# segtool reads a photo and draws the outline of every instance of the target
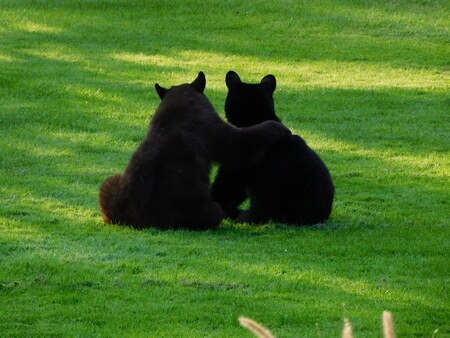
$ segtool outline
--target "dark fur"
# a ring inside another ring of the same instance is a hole
[[[262,164],[246,170],[236,170],[225,165],[220,167],[212,188],[212,196],[223,208],[227,216],[242,221],[254,223],[264,223],[270,220],[285,223],[299,225],[309,225],[323,222],[329,218],[331,212],[334,195],[334,187],[328,169],[319,157],[306,143],[300,136],[290,135],[282,138],[269,153]],[[225,106],[226,116],[228,121],[239,127],[255,125],[268,120],[279,121],[274,108],[273,95],[276,85],[275,77],[271,75],[265,76],[259,84],[249,84],[243,83],[235,72],[229,71],[226,77],[226,83],[229,90]],[[249,211],[241,212],[237,207],[249,196],[251,204]]]
[[[209,188],[209,177],[211,162],[218,162],[234,168],[240,168],[260,163],[266,153],[281,137],[291,133],[279,123],[269,123],[249,128],[239,129],[223,121],[218,115],[209,101],[203,93],[206,83],[204,73],[200,73],[192,84],[185,84],[166,89],[156,84],[156,90],[162,101],[151,122],[146,137],[132,156],[124,173],[110,177],[100,187],[99,202],[104,221],[131,226],[137,228],[156,227],[162,229],[170,229],[183,228],[195,230],[216,229],[224,216],[222,208],[212,200]],[[261,146],[257,153],[252,154],[256,144]]]

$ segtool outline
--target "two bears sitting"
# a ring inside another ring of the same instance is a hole
[[[258,84],[244,84],[235,72],[230,71],[226,76],[226,84],[229,90],[225,107],[228,123],[221,119],[204,93],[206,80],[202,71],[191,84],[184,84],[167,89],[156,84],[155,88],[162,101],[154,115],[145,138],[133,155],[124,173],[109,177],[101,186],[99,196],[100,208],[104,221],[131,226],[138,229],[149,227],[164,229],[182,228],[196,230],[216,229],[225,216],[244,222],[257,223],[272,221],[298,225],[308,225],[325,221],[330,216],[334,193],[334,187],[328,170],[317,154],[309,148],[301,137],[291,134],[275,114],[272,96],[276,86],[275,76],[268,75]],[[212,163],[219,163],[220,167],[211,188],[209,176]],[[249,196],[251,205],[248,211],[239,210],[239,205]]]

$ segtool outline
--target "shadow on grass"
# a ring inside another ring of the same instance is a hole
[[[123,170],[132,152],[143,137],[148,123],[159,101],[152,88],[153,82],[164,81],[174,73],[182,77],[193,67],[189,58],[183,61],[183,53],[196,52],[206,58],[198,64],[218,71],[219,64],[208,65],[207,55],[215,53],[225,60],[232,54],[264,61],[270,74],[270,63],[323,60],[352,62],[356,60],[402,68],[440,68],[443,62],[434,55],[440,53],[439,40],[444,34],[441,28],[423,21],[418,6],[403,17],[388,14],[386,5],[359,6],[359,12],[345,11],[350,8],[343,2],[336,13],[323,4],[312,7],[296,5],[291,12],[271,3],[245,4],[238,11],[228,4],[217,3],[218,8],[210,8],[194,0],[197,10],[174,3],[155,4],[154,8],[143,2],[105,1],[69,2],[17,1],[2,4],[6,10],[27,7],[27,15],[22,18],[25,29],[16,22],[4,31],[0,43],[5,47],[1,54],[9,61],[1,60],[0,89],[3,93],[1,123],[6,142],[2,151],[7,154],[3,169],[7,176],[15,176],[12,188],[5,193],[14,215],[20,212],[14,202],[17,196],[28,194],[32,200],[47,200],[46,206],[35,205],[37,214],[55,213],[64,218],[66,209],[95,210],[98,185],[109,175]],[[281,118],[312,145],[319,144],[319,152],[331,169],[337,188],[337,201],[331,221],[341,226],[346,223],[382,224],[392,218],[393,211],[383,212],[382,208],[402,210],[400,222],[410,222],[409,210],[413,207],[426,214],[445,208],[445,188],[441,167],[433,171],[431,160],[424,161],[429,154],[444,154],[449,147],[446,108],[449,102],[445,93],[428,92],[417,88],[389,88],[366,90],[322,88],[298,88],[284,86],[282,92],[276,92],[276,102]],[[290,30],[299,33],[293,38],[284,38],[269,46],[260,35],[250,40],[256,26],[277,35]],[[384,20],[397,35],[385,39],[386,28],[376,22],[383,13]],[[140,55],[149,59],[144,62],[129,62],[119,55]],[[226,96],[225,90],[208,90],[215,101]],[[54,22],[40,15],[44,9],[53,9]],[[206,9],[210,15],[204,23],[194,19]],[[172,66],[158,60],[175,56]],[[239,31],[231,17],[241,17]],[[437,41],[432,49],[426,42],[431,37]],[[432,196],[426,201],[422,201],[423,194]],[[419,174],[415,171],[424,160]],[[392,157],[410,156],[407,160]],[[102,11],[108,7],[108,18]],[[371,13],[373,17],[364,17],[364,13]],[[55,212],[54,205],[63,206]],[[297,10],[300,17],[291,16]],[[209,26],[209,34],[203,34]]]
[[[268,2],[215,2],[214,6],[202,1],[151,3],[140,1],[32,1],[5,2],[2,7],[8,10],[26,8],[28,12],[24,20],[35,24],[29,32],[11,29],[5,34],[6,38],[22,46],[38,41],[45,44],[55,44],[61,46],[78,46],[79,51],[104,55],[114,52],[143,53],[170,55],[177,51],[207,51],[229,55],[237,55],[275,62],[282,60],[291,62],[322,60],[345,61],[366,61],[403,67],[443,69],[449,65],[441,56],[445,49],[441,42],[448,36],[443,24],[434,23],[444,19],[442,9],[446,3],[437,1],[427,5],[406,3],[397,5],[394,10],[390,3],[373,3],[369,6],[360,4],[349,4],[344,1],[333,4],[318,4],[290,3],[286,5]],[[39,15],[44,10],[50,10],[59,17],[50,26],[47,18]],[[54,27],[56,32],[38,27]]]
[[[278,93],[276,98],[279,114],[293,130],[309,141],[310,136],[315,143],[323,144],[318,151],[330,168],[337,188],[335,210],[331,221],[341,226],[345,224],[363,224],[370,228],[377,224],[383,224],[394,218],[401,224],[421,222],[425,219],[430,223],[440,222],[446,204],[445,171],[426,158],[431,153],[444,154],[449,145],[445,137],[447,127],[442,124],[447,99],[445,94],[426,94],[416,89],[355,90],[351,89],[309,88],[295,92],[293,87]],[[69,87],[65,90],[55,89],[42,97],[29,97],[27,93],[40,95],[36,87],[43,88],[46,84],[26,78],[20,94],[2,117],[8,139],[2,150],[9,155],[3,166],[9,176],[16,176],[14,184],[22,188],[4,193],[13,207],[12,216],[19,211],[13,196],[28,194],[35,200],[44,199],[47,203],[40,213],[54,212],[63,214],[72,207],[92,210],[97,208],[97,188],[108,175],[123,171],[130,156],[144,136],[151,113],[146,112],[145,118],[136,122],[135,106],[146,107],[148,98],[144,95],[136,97],[136,92],[141,93],[148,90],[143,84],[129,84],[126,91],[120,91],[120,75],[101,79],[92,72],[84,70],[81,64],[23,54],[23,58],[31,63],[46,64],[51,69],[61,67],[79,75],[77,90]],[[94,95],[96,88],[108,88],[106,97]],[[28,98],[25,109],[18,103],[21,98]],[[224,91],[212,91],[212,95],[225,97]],[[109,88],[111,82],[117,81],[117,87]],[[122,107],[112,115],[107,109],[113,110]],[[162,71],[155,64],[153,72]],[[55,88],[64,82],[58,79]],[[107,95],[117,98],[111,101]],[[21,175],[24,170],[30,175]],[[430,196],[426,201],[422,196]],[[83,105],[88,100],[89,106]]]
[[[415,88],[351,89],[284,87],[275,94],[279,114],[290,128],[303,136],[324,159],[333,174],[338,193],[331,220],[323,227],[295,228],[276,225],[257,227],[224,222],[217,232],[162,231],[151,229],[140,231],[102,224],[97,206],[98,187],[107,176],[122,171],[140,140],[159,101],[152,87],[154,81],[170,85],[173,78],[188,80],[198,69],[225,74],[239,58],[257,62],[264,74],[273,72],[270,65],[285,63],[286,73],[299,62],[357,62],[410,70],[430,69],[440,73],[449,63],[443,57],[446,25],[439,25],[440,5],[401,4],[392,12],[391,3],[349,6],[344,0],[337,5],[297,3],[216,1],[212,7],[202,1],[176,2],[116,1],[22,0],[1,2],[6,15],[0,20],[0,159],[0,209],[2,261],[0,292],[9,305],[3,310],[11,328],[22,327],[19,336],[37,324],[62,336],[54,327],[63,321],[76,328],[123,325],[123,316],[131,326],[154,322],[164,327],[167,313],[176,311],[183,332],[200,317],[227,327],[242,313],[260,313],[271,327],[315,325],[318,319],[337,324],[343,313],[363,317],[366,332],[377,332],[378,328],[368,328],[370,317],[387,308],[412,317],[402,319],[405,326],[417,321],[429,331],[446,322],[445,283],[441,270],[445,265],[445,238],[436,238],[431,227],[444,226],[449,194],[444,170],[433,164],[433,155],[441,164],[448,149],[447,94]],[[226,94],[222,80],[223,90],[207,90],[214,102],[222,102]],[[421,224],[427,230],[420,234],[406,226]],[[127,59],[142,54],[143,60],[129,63]]]

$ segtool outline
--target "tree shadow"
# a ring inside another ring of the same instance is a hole
[[[275,62],[282,60],[289,62],[324,60],[351,62],[364,61],[402,67],[443,69],[450,64],[441,57],[445,49],[442,42],[448,35],[443,25],[436,24],[429,17],[443,20],[440,2],[428,6],[417,3],[413,5],[398,5],[393,12],[391,5],[380,3],[368,5],[339,2],[332,4],[316,4],[290,3],[284,6],[268,2],[246,3],[236,7],[231,4],[217,2],[214,7],[200,1],[159,3],[146,3],[142,1],[60,1],[56,2],[36,1],[31,4],[27,1],[17,1],[2,5],[6,9],[26,8],[31,19],[39,24],[48,25],[48,20],[38,14],[49,9],[59,12],[65,19],[56,19],[53,26],[58,28],[58,32],[33,32],[41,35],[40,41],[62,45],[78,46],[83,50],[105,55],[120,51],[136,53],[171,55],[177,51],[193,50],[220,53],[224,55],[237,55]],[[111,20],[106,20],[102,12],[107,9]],[[8,40],[13,36],[7,33]],[[204,33],[208,26],[208,34]]]
[[[209,66],[207,57],[214,56],[226,63],[232,55],[261,61],[270,73],[270,65],[284,62],[286,67],[293,67],[296,61],[367,62],[412,69],[432,68],[441,69],[446,63],[435,56],[441,52],[439,45],[445,33],[442,27],[423,21],[420,6],[397,15],[389,14],[387,5],[357,6],[358,11],[350,11],[350,6],[343,2],[333,8],[323,5],[292,4],[289,8],[268,3],[244,4],[238,9],[228,4],[219,3],[213,8],[196,1],[183,6],[176,2],[152,4],[139,1],[91,1],[75,2],[17,1],[3,4],[5,12],[20,8],[28,9],[22,20],[29,23],[22,27],[15,21],[2,32],[0,44],[6,47],[2,52],[0,81],[2,134],[6,136],[7,152],[18,157],[4,162],[7,174],[30,170],[42,170],[41,179],[33,187],[33,195],[39,196],[47,188],[55,192],[67,183],[54,178],[62,175],[82,177],[86,189],[97,190],[88,174],[83,177],[82,172],[104,173],[123,168],[132,152],[143,137],[148,123],[159,101],[151,86],[152,76],[168,82],[167,78],[184,77],[192,67],[190,54],[203,59],[197,63],[217,72],[219,61]],[[445,178],[442,174],[445,168],[433,167],[433,155],[440,159],[448,150],[448,117],[445,113],[449,103],[446,93],[431,92],[420,88],[341,89],[317,87],[298,88],[293,85],[283,85],[283,79],[278,77],[281,89],[275,95],[277,110],[293,132],[300,134],[324,159],[329,166],[338,188],[336,208],[344,207],[345,213],[358,212],[369,215],[379,202],[396,201],[407,210],[410,205],[420,206],[421,195],[432,195],[431,200],[421,205],[420,209],[429,209],[429,203],[440,206],[444,197]],[[287,30],[296,33],[269,46],[265,35],[253,36],[255,28],[273,34],[272,40]],[[222,102],[226,94],[224,90],[208,89],[214,103]],[[371,219],[375,223],[385,219],[380,212]],[[343,223],[345,218],[342,213],[337,213],[337,223]],[[195,19],[207,12],[206,23]],[[107,7],[111,20],[106,20],[103,12]],[[41,14],[49,9],[52,20]],[[33,145],[41,151],[27,151]],[[69,153],[63,156],[51,156],[65,151]],[[133,57],[142,54],[142,63]],[[205,26],[210,26],[209,34],[204,34]],[[231,17],[240,17],[239,25]],[[90,209],[95,203],[89,203],[84,205]],[[79,166],[70,167],[74,160]],[[386,40],[387,29],[391,33]]]
[[[281,65],[287,74],[301,62],[357,62],[410,70],[427,69],[441,73],[449,63],[442,57],[447,33],[443,25],[421,13],[422,9],[439,19],[439,9],[415,4],[401,5],[393,12],[389,4],[350,5],[343,1],[339,5],[267,2],[216,2],[214,7],[200,1],[177,2],[115,1],[15,0],[1,3],[5,15],[0,21],[0,135],[2,139],[0,175],[2,238],[2,253],[17,257],[1,268],[14,276],[26,276],[34,291],[43,290],[33,285],[40,283],[60,297],[59,301],[67,308],[65,296],[90,292],[100,302],[118,294],[110,290],[116,276],[129,278],[134,295],[170,287],[170,292],[180,299],[179,303],[159,302],[168,311],[177,306],[190,316],[192,300],[215,298],[218,294],[226,300],[221,306],[230,313],[281,306],[284,310],[271,319],[277,325],[291,326],[301,317],[313,326],[319,318],[341,319],[347,311],[359,312],[367,324],[374,311],[386,307],[403,311],[412,308],[418,322],[431,315],[436,324],[445,323],[444,288],[429,292],[416,285],[445,285],[438,268],[445,265],[445,238],[417,241],[418,225],[446,226],[448,203],[448,169],[441,167],[449,148],[448,95],[443,91],[419,88],[344,89],[283,85],[283,78],[276,73],[280,85],[274,97],[280,117],[315,149],[330,168],[338,192],[331,220],[323,227],[296,228],[279,225],[255,227],[225,221],[217,232],[161,231],[154,229],[139,231],[102,224],[97,205],[98,187],[106,177],[122,170],[143,136],[159,100],[152,87],[154,82],[188,81],[196,66],[221,76],[221,89],[206,88],[219,113],[226,93],[223,78],[235,58],[257,63],[265,75]],[[149,303],[136,304],[131,298],[121,303],[148,311]],[[357,304],[357,309],[327,308],[343,302]],[[24,304],[19,293],[2,293],[12,297],[12,304]],[[6,15],[18,9],[23,13],[14,20]],[[419,237],[430,239],[436,233],[424,231]],[[218,287],[223,282],[250,287]],[[387,237],[373,237],[373,229]],[[156,275],[158,282],[143,282]],[[107,315],[118,315],[109,307]],[[201,309],[211,317],[218,314]],[[313,308],[316,313],[299,313]],[[61,273],[63,280],[51,278]],[[41,273],[50,277],[42,282]],[[406,263],[391,263],[404,258]]]

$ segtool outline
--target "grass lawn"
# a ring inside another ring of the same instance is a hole
[[[189,0],[155,1],[133,0],[0,0],[0,336],[115,336],[252,337],[236,320],[241,314],[261,322],[279,337],[339,337],[345,316],[350,319],[356,337],[381,337],[381,311],[392,311],[398,337],[430,337],[450,336],[450,233],[449,229],[450,171],[450,4],[446,1],[345,1],[247,1]],[[102,223],[97,204],[98,187],[107,176],[123,171],[133,151],[143,138],[159,99],[153,87],[156,81],[165,87],[192,81],[201,69],[207,76],[206,94],[222,116],[226,90],[224,80],[227,70],[236,70],[244,81],[255,82],[270,72],[277,77],[276,109],[283,122],[317,151],[330,169],[337,191],[332,217],[325,225],[303,228],[272,224],[257,226],[224,221],[217,232],[137,230]]]

